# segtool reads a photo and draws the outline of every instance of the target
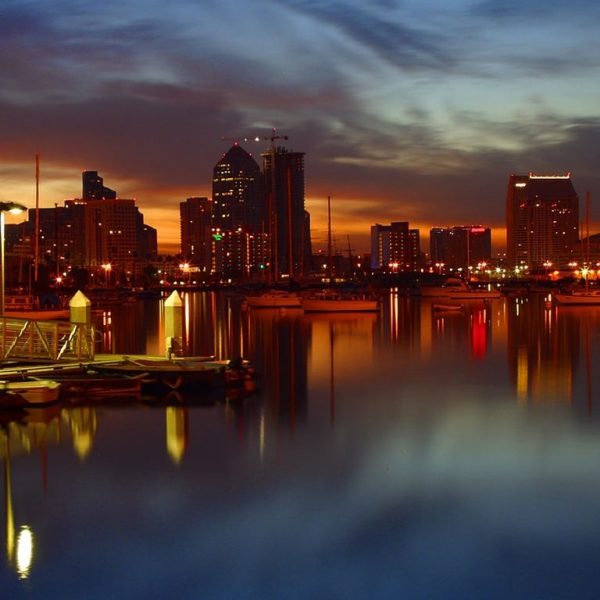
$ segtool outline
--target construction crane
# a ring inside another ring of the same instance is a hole
[[[280,139],[287,140],[289,139],[287,135],[281,135],[277,133],[277,128],[273,128],[270,136],[241,137],[221,137],[222,141],[233,141],[237,145],[241,142],[249,142],[270,141],[271,145],[271,151],[274,151],[274,145],[276,140]]]

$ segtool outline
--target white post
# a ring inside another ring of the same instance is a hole
[[[183,303],[179,294],[175,289],[165,301],[165,324],[164,328],[165,342],[166,346],[165,350],[167,358],[171,358],[172,355],[182,349],[183,329]]]
[[[94,354],[93,329],[91,314],[91,302],[79,289],[69,302],[70,316],[70,320],[72,327],[76,328],[75,349],[75,353],[78,358],[82,355],[82,351],[86,351],[86,356],[93,358]],[[92,335],[88,334],[92,331]]]
[[[69,300],[70,318],[70,322],[74,324],[78,324],[91,325],[91,302],[81,291],[77,291],[73,297]]]

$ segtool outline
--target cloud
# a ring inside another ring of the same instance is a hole
[[[396,66],[408,69],[430,68],[445,69],[452,65],[454,59],[449,55],[445,36],[440,32],[432,32],[424,27],[418,28],[405,23],[398,9],[397,3],[386,2],[367,5],[363,3],[310,0],[295,0],[288,5],[305,15],[340,32],[355,44],[361,45],[373,52],[380,58]]]
[[[283,4],[270,0],[256,0],[251,6],[230,0],[147,2],[107,0],[100,8],[85,0],[5,0],[0,9],[0,173],[10,182],[4,193],[17,197],[30,187],[32,155],[40,151],[49,180],[45,185],[58,197],[46,197],[49,204],[79,194],[81,169],[99,170],[108,185],[125,197],[135,197],[151,225],[153,209],[163,225],[165,203],[194,195],[209,195],[213,166],[234,140],[257,135],[266,138],[274,126],[290,138],[284,143],[289,149],[305,152],[307,205],[316,207],[313,223],[317,231],[324,227],[318,201],[332,194],[346,210],[336,219],[339,226],[367,237],[371,223],[405,219],[421,224],[460,224],[466,220],[503,227],[506,177],[511,172],[573,170],[576,189],[598,187],[596,148],[599,45],[594,29],[597,6],[576,0],[577,11],[559,2],[447,2],[428,0],[421,3],[296,0]],[[259,160],[267,141],[246,147]],[[178,213],[174,213],[169,238],[176,239]],[[19,189],[13,173],[27,174]]]

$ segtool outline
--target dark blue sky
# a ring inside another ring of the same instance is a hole
[[[179,202],[192,195],[210,195],[212,168],[235,138],[269,135],[272,127],[289,136],[288,149],[306,152],[306,207],[312,213],[316,246],[325,242],[326,195],[332,195],[334,236],[345,247],[348,234],[357,249],[367,250],[370,224],[407,220],[427,237],[428,227],[480,223],[495,228],[497,247],[503,235],[505,190],[509,173],[571,173],[582,202],[586,191],[599,191],[600,5],[592,0],[410,0],[334,1],[304,0],[103,0],[1,0],[0,11],[0,198],[35,204],[34,154],[42,156],[41,207],[81,195],[80,170],[97,170],[122,197],[135,197],[148,223],[159,229],[159,244],[166,250],[179,242]],[[259,160],[268,142],[241,144]]]

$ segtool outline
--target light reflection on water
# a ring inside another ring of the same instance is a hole
[[[25,416],[20,424],[4,415],[3,447],[7,541],[26,522],[37,540],[25,587],[9,562],[1,568],[0,582],[11,597],[173,597],[492,598],[597,597],[596,552],[600,543],[598,518],[600,440],[597,415],[599,309],[547,307],[541,297],[467,304],[462,311],[436,312],[428,301],[390,294],[379,315],[304,315],[298,310],[241,311],[237,296],[209,293],[185,296],[186,354],[248,357],[262,374],[260,393],[241,402],[207,401],[204,406],[57,408]],[[104,351],[161,353],[161,305],[150,302],[111,313],[111,329],[103,334]]]

